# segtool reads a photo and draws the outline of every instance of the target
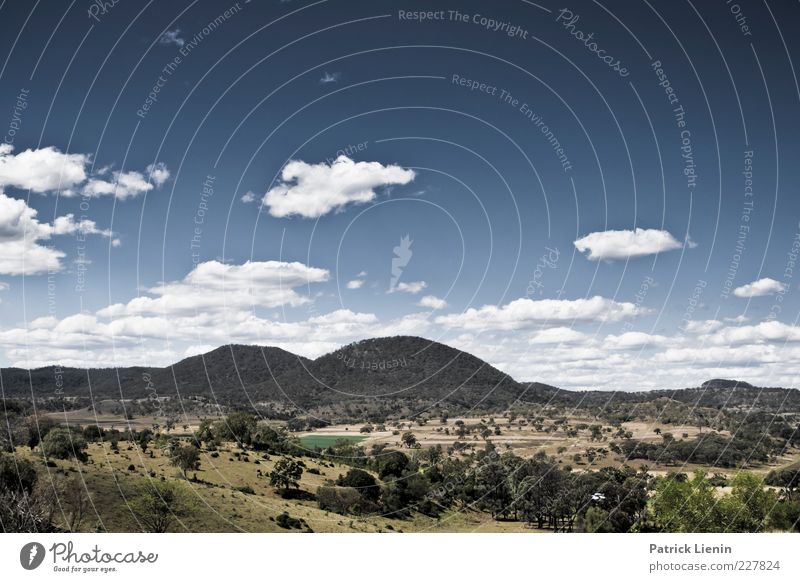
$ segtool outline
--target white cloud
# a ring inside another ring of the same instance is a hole
[[[407,283],[403,282],[398,283],[390,292],[399,292],[413,294],[417,294],[426,289],[428,285],[425,281],[415,281]]]
[[[84,195],[90,197],[97,197],[105,195],[112,195],[121,200],[128,199],[153,190],[154,185],[159,186],[163,184],[169,176],[169,172],[164,165],[160,163],[159,167],[148,166],[149,177],[137,171],[120,172],[116,171],[112,173],[113,180],[111,181],[95,178],[90,179],[81,190]]]
[[[0,144],[0,188],[11,187],[42,193],[62,189],[69,189],[85,181],[87,176],[85,168],[89,161],[89,156],[84,154],[66,154],[53,147],[48,147],[34,150],[28,149],[13,155],[13,146],[6,144]]]
[[[688,322],[687,322],[683,329],[688,333],[697,334],[705,334],[713,332],[723,327],[724,324],[720,321],[716,320],[693,320]]]
[[[340,77],[340,73],[336,72],[332,73],[325,72],[323,76],[319,79],[321,84],[326,84],[338,82]]]
[[[241,196],[240,200],[241,202],[246,204],[254,202],[257,199],[255,193],[251,191],[247,191],[244,195]]]
[[[324,269],[310,267],[298,262],[287,263],[278,261],[248,262],[241,265],[228,265],[214,260],[199,264],[180,281],[169,282],[147,289],[147,293],[156,297],[143,296],[133,299],[126,304],[114,304],[97,312],[103,316],[191,314],[199,311],[205,313],[219,312],[234,307],[238,308],[296,306],[308,303],[310,299],[297,293],[294,289],[308,284],[327,281],[330,273]]]
[[[349,289],[354,290],[359,289],[363,286],[364,282],[363,280],[359,279],[353,279],[355,280],[348,281],[346,286],[348,290]]]
[[[541,344],[569,344],[586,341],[591,338],[588,335],[575,329],[561,326],[537,331],[532,334],[527,343],[534,345]]]
[[[158,187],[162,186],[170,176],[170,172],[167,168],[165,163],[161,162],[156,162],[158,163],[151,164],[146,167],[145,173],[149,176],[153,183]]]
[[[431,309],[438,310],[446,308],[448,304],[446,300],[437,297],[433,295],[428,295],[421,298],[417,305]]]
[[[775,293],[782,293],[787,289],[785,284],[771,278],[763,278],[751,283],[736,288],[733,292],[735,296],[744,298],[759,297],[769,295]]]
[[[729,327],[724,328],[705,338],[707,342],[719,345],[748,344],[758,344],[766,342],[793,342],[800,341],[800,328],[774,320],[766,321],[753,325]]]
[[[159,44],[164,45],[174,45],[179,47],[183,47],[185,43],[184,39],[180,35],[180,29],[173,30],[168,30],[162,34],[162,35],[159,39]]]
[[[588,252],[587,259],[592,260],[615,260],[641,257],[681,248],[684,245],[671,234],[665,230],[638,228],[634,230],[611,230],[591,233],[575,241],[574,244],[578,251],[584,253]],[[689,246],[695,246],[690,241]]]
[[[640,332],[630,331],[617,335],[607,335],[603,343],[608,347],[615,349],[639,349],[649,347],[653,347],[665,345],[670,339],[661,335],[657,335]],[[674,338],[671,343],[677,343]]]
[[[598,296],[588,299],[566,300],[533,300],[526,298],[517,299],[501,307],[489,305],[477,309],[471,308],[460,314],[454,314],[437,317],[436,321],[444,326],[472,330],[516,330],[550,322],[555,323],[569,321],[616,321],[646,313],[644,309],[632,303],[622,303]]]
[[[282,182],[268,191],[264,197],[263,201],[272,216],[283,217],[298,215],[307,218],[317,218],[333,211],[339,211],[349,204],[363,204],[371,201],[376,197],[375,188],[395,184],[408,184],[414,177],[416,173],[396,165],[383,165],[377,162],[356,162],[345,156],[340,156],[330,164],[325,163],[311,164],[298,160],[290,161],[283,169],[281,176]]]
[[[119,172],[112,172],[113,180],[106,180],[101,177],[110,172],[110,167],[101,168],[91,177],[86,174],[86,167],[92,158],[87,154],[66,154],[53,147],[40,148],[35,150],[29,149],[13,155],[13,147],[7,144],[0,144],[0,188],[10,187],[42,193],[59,191],[62,196],[73,197],[81,193],[91,197],[106,195],[115,195],[121,199],[132,197],[162,186],[171,175],[163,162],[148,165],[145,174],[137,171]]]
[[[51,246],[40,244],[54,236],[81,233],[87,235],[113,236],[112,231],[99,229],[94,221],[86,220],[76,222],[72,214],[57,217],[53,224],[43,223],[38,220],[36,210],[28,206],[25,201],[12,198],[0,191],[0,274],[13,275],[32,275],[62,269],[61,259],[65,258],[65,253]]]

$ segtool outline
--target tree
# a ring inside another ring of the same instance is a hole
[[[0,526],[6,533],[44,533],[54,531],[52,520],[54,505],[52,495],[52,488],[39,485],[36,470],[30,461],[10,455],[0,454]]]
[[[339,476],[336,481],[336,485],[342,487],[348,487],[355,488],[361,496],[371,501],[377,501],[380,496],[380,488],[375,478],[367,472],[357,468],[352,468],[343,476]]]
[[[654,517],[658,526],[664,531],[683,533],[704,532],[717,532],[722,531],[719,512],[719,505],[715,497],[714,488],[709,482],[704,472],[698,470],[692,479],[681,480],[672,475],[661,478],[656,483],[655,494],[652,505]]]
[[[402,435],[401,440],[404,445],[408,448],[414,448],[417,444],[417,439],[411,431],[407,431]]]
[[[149,429],[144,429],[136,434],[136,441],[139,445],[142,451],[142,454],[146,452],[153,435]]]
[[[489,510],[493,518],[506,515],[513,500],[507,481],[507,474],[503,466],[499,463],[489,463],[481,466],[477,469],[476,476],[476,488],[481,504]]]
[[[732,491],[720,501],[723,531],[748,533],[762,531],[766,525],[768,515],[778,501],[777,495],[772,491],[764,488],[764,484],[761,477],[752,473],[740,472],[731,481]]]
[[[269,475],[271,486],[278,488],[282,488],[287,491],[292,487],[299,488],[299,481],[303,472],[301,465],[297,462],[288,458],[283,458],[276,463],[274,468]]]
[[[59,492],[58,497],[63,510],[67,528],[72,532],[79,531],[84,520],[90,509],[90,499],[86,491],[86,484],[74,476],[61,485]]]
[[[188,495],[180,484],[174,481],[165,481],[154,480],[138,483],[134,490],[134,494],[128,503],[129,507],[138,523],[147,533],[166,533],[175,521],[179,518],[189,514],[192,508]]]
[[[66,428],[58,427],[50,430],[46,435],[41,443],[42,451],[46,458],[65,459],[73,458],[79,461],[84,462],[88,460],[88,456],[85,451],[88,445],[82,434]]]
[[[403,453],[399,451],[391,451],[380,455],[374,462],[375,467],[381,480],[385,480],[389,476],[401,477],[409,463],[409,458]]]
[[[185,478],[187,470],[198,470],[200,462],[200,452],[198,448],[191,444],[183,444],[173,448],[170,454],[170,463],[179,468]]]
[[[26,427],[27,429],[27,444],[31,450],[40,444],[52,428],[53,429],[59,427],[59,425],[55,420],[48,417],[43,417],[39,418],[34,416],[28,419]]]
[[[241,412],[235,412],[230,414],[225,418],[217,423],[216,428],[216,435],[225,440],[231,440],[238,443],[242,446],[250,444],[252,434],[255,430],[257,425],[257,418],[253,415]]]
[[[596,533],[609,532],[613,531],[609,522],[609,513],[605,510],[599,507],[592,506],[587,509],[583,521],[583,528],[585,532]]]

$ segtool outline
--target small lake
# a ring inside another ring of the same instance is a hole
[[[318,434],[314,434],[310,435],[306,435],[299,438],[301,444],[305,447],[312,449],[318,447],[323,449],[335,444],[337,441],[344,440],[355,443],[361,442],[367,438],[366,436],[352,435],[340,435]]]

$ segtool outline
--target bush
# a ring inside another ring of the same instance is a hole
[[[283,512],[275,520],[278,526],[285,529],[302,529],[304,526],[307,527],[305,520],[291,517],[287,512]]]
[[[375,478],[367,472],[357,468],[353,468],[348,471],[346,475],[339,477],[336,481],[336,485],[342,487],[348,487],[356,489],[362,497],[371,501],[377,501],[380,496],[380,489]]]
[[[317,494],[317,500],[320,508],[329,511],[343,515],[351,514],[362,515],[376,512],[379,508],[376,504],[365,498],[361,495],[357,489],[350,487],[341,487],[323,486],[318,489]]]
[[[87,447],[87,442],[81,433],[74,432],[66,428],[58,427],[49,431],[42,441],[42,451],[46,458],[65,459],[73,458],[79,461],[84,462],[88,460],[88,456],[85,451]]]

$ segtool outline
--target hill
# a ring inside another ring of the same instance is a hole
[[[780,388],[759,388],[745,382],[715,379],[694,388],[633,393],[598,391],[574,392],[539,383],[521,383],[475,356],[438,342],[415,336],[396,336],[359,341],[312,360],[275,347],[226,345],[204,354],[187,358],[165,368],[141,367],[86,369],[48,367],[31,370],[15,368],[0,369],[0,387],[4,396],[47,399],[59,396],[59,388],[64,397],[103,399],[130,399],[202,396],[224,405],[249,406],[256,402],[272,402],[306,410],[357,403],[382,403],[382,407],[406,403],[416,407],[442,405],[463,409],[503,410],[516,402],[557,404],[601,411],[612,402],[634,406],[639,403],[667,400],[691,407],[737,409],[756,407],[762,411],[800,411],[800,391]]]

